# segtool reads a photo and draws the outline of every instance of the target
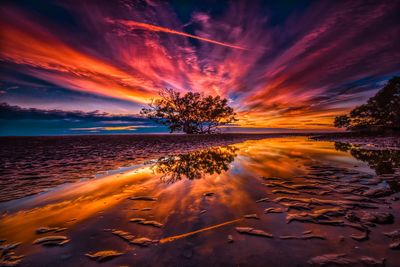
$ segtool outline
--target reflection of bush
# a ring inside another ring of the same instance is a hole
[[[352,145],[347,143],[337,142],[335,142],[335,149],[339,151],[348,152],[352,147]]]
[[[163,174],[161,178],[163,181],[171,183],[185,178],[192,180],[202,178],[205,174],[211,175],[215,173],[220,174],[229,169],[229,165],[234,159],[236,155],[235,153],[237,148],[230,146],[224,147],[217,147],[174,156],[161,157],[153,168],[156,174]]]
[[[339,142],[335,142],[335,149],[340,151],[349,152],[355,158],[362,161],[366,162],[378,175],[383,174],[393,174],[397,168],[400,168],[400,150],[368,150],[353,146],[349,144]]]

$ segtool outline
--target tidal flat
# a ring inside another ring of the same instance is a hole
[[[0,266],[270,266],[400,266],[400,149],[381,149],[341,142],[311,140],[308,136],[237,136],[233,138],[222,135],[192,143],[191,137],[179,136],[166,137],[164,141],[153,141],[141,148],[128,142],[129,136],[121,137],[124,141],[95,142],[96,148],[58,136],[44,145],[34,138],[21,141],[17,147],[28,146],[29,154],[16,151],[2,162],[0,216]],[[176,146],[173,139],[186,138],[185,145]],[[70,149],[61,151],[52,142]],[[54,149],[57,156],[49,155],[47,149]],[[111,149],[113,154],[105,157]],[[46,177],[43,170],[49,170]]]

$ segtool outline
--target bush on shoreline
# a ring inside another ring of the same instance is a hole
[[[400,77],[393,77],[375,96],[369,99],[367,103],[357,107],[350,112],[350,114],[342,115],[335,117],[334,126],[340,128],[345,128],[348,130],[358,132],[368,131],[381,132],[396,132],[400,131]]]

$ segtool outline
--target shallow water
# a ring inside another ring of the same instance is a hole
[[[95,179],[59,186],[43,193],[11,201],[0,203],[0,239],[5,239],[5,243],[22,242],[14,251],[18,255],[23,255],[21,266],[97,266],[98,264],[84,254],[105,250],[115,250],[124,254],[101,263],[106,266],[308,266],[312,258],[323,254],[344,253],[353,266],[363,266],[360,257],[367,256],[380,260],[386,258],[386,266],[400,266],[399,252],[388,247],[394,241],[382,233],[400,229],[400,208],[397,174],[392,174],[398,169],[398,153],[385,156],[363,152],[337,143],[311,141],[304,137],[293,137],[248,141],[228,146],[216,147],[176,156],[163,157],[151,164],[138,166]],[[378,222],[352,221],[349,212],[387,213],[393,216],[392,221]],[[37,237],[65,235],[71,241],[61,246],[44,246],[32,243]],[[131,243],[115,234],[115,229],[131,233],[135,237],[146,237],[152,240],[146,248]],[[235,227],[249,227],[273,234],[272,238],[239,233]],[[389,193],[384,196],[366,196],[368,189],[385,188]],[[130,221],[133,217],[161,223],[161,228]],[[58,227],[67,229],[59,232],[35,233],[39,227]],[[352,234],[360,235],[368,232],[368,239],[363,241],[353,240]],[[137,196],[151,196],[154,201],[128,199]],[[267,208],[281,208],[279,213],[265,213]],[[256,214],[259,219],[245,217],[250,214]],[[285,236],[294,236],[298,238],[286,240]],[[311,238],[298,239],[303,235]],[[356,201],[352,197],[364,198]],[[315,217],[318,212],[323,215]]]
[[[97,174],[106,174],[111,170],[115,170],[122,167],[127,167],[137,164],[142,164],[149,160],[170,154],[185,153],[198,149],[241,142],[244,140],[265,138],[272,135],[260,134],[232,134],[210,135],[166,135],[154,134],[138,135],[108,135],[84,136],[12,137],[0,137],[0,202],[1,202],[36,194],[64,183],[94,178]]]

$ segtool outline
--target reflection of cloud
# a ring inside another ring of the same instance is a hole
[[[148,120],[137,116],[127,115],[116,115],[98,111],[98,110],[90,112],[76,111],[66,111],[54,109],[50,110],[31,108],[22,108],[18,106],[12,106],[6,103],[0,103],[0,119],[9,120],[24,120],[28,119],[37,120],[76,120],[89,121],[106,122],[110,121],[111,123],[134,122],[142,123]]]
[[[134,115],[120,115],[97,111],[88,112],[78,111],[66,111],[55,109],[50,109],[22,108],[18,106],[12,106],[5,103],[0,103],[0,135],[27,135],[46,134],[50,135],[59,134],[82,134],[86,132],[91,133],[111,132],[128,133],[133,131],[144,132],[160,132],[160,128],[154,124],[151,120]]]

